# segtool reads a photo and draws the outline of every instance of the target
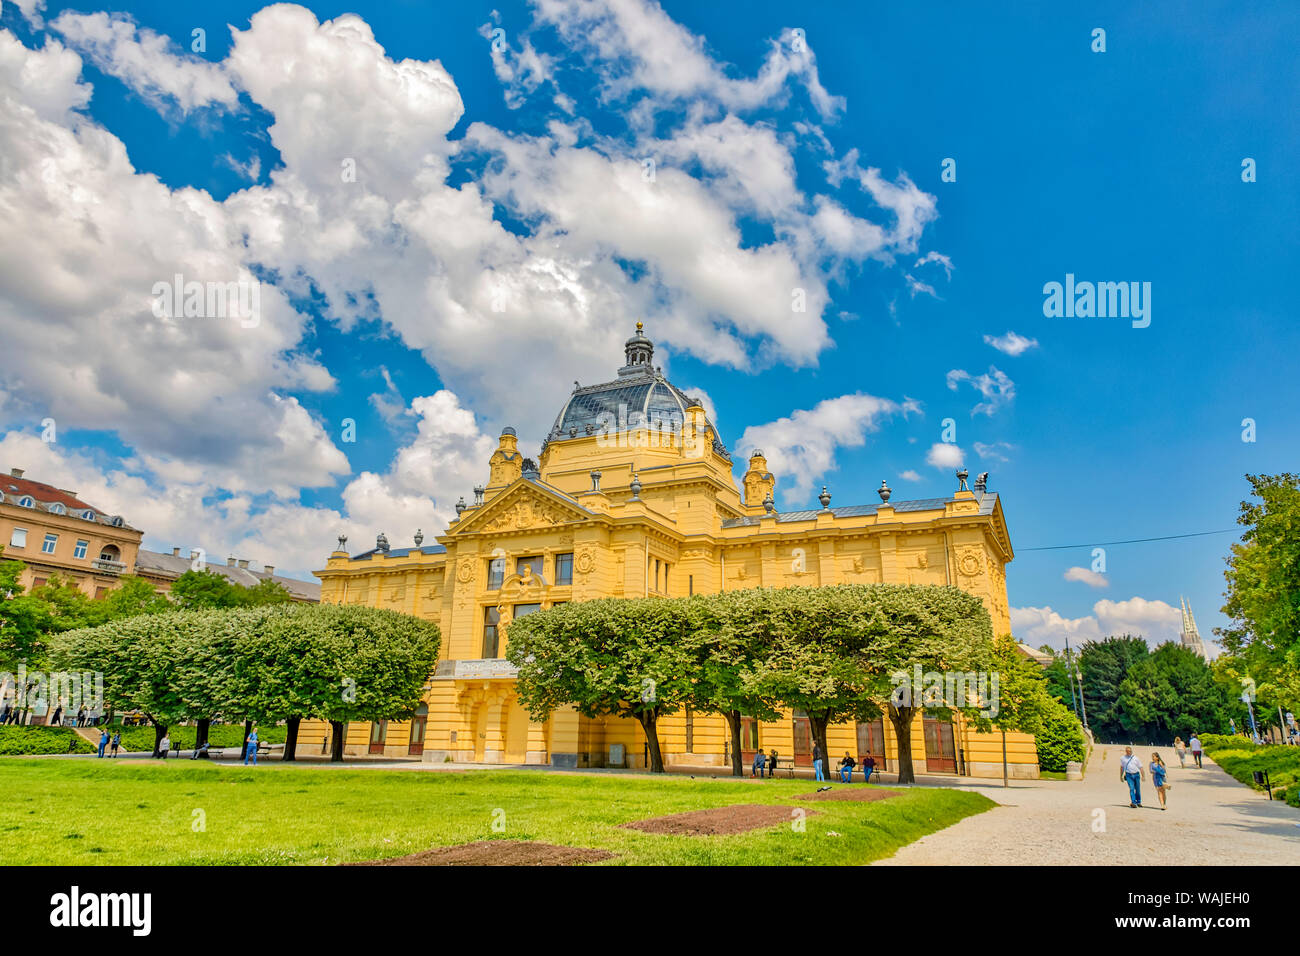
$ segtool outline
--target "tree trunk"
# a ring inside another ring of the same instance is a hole
[[[809,723],[815,746],[819,748],[822,755],[823,765],[823,772],[828,782],[831,778],[830,759],[827,741],[827,731],[829,720],[829,714],[825,712],[818,716],[809,710]]]
[[[664,773],[663,761],[657,734],[657,712],[653,710],[637,711],[636,716],[642,726],[646,736],[649,749],[650,765],[650,771],[654,773]]]
[[[743,761],[741,751],[741,713],[737,710],[733,710],[727,713],[727,718],[730,728],[732,744],[732,776],[743,777],[744,773]]]
[[[160,755],[161,750],[160,745],[163,738],[167,734],[168,726],[155,721],[155,743],[152,756],[156,758]]]
[[[248,738],[252,730],[252,721],[247,719],[244,723],[243,734],[244,741],[241,747],[240,758],[241,762],[245,758],[248,747]]]
[[[331,762],[343,762],[344,740],[344,732],[345,724],[341,721],[331,721],[332,739],[331,758]]]
[[[896,735],[898,752],[898,784],[909,784],[915,782],[912,755],[911,726],[917,709],[913,707],[898,708],[891,701],[888,707],[888,715]]]
[[[197,721],[196,730],[195,749],[197,753],[208,740],[210,730],[211,718],[205,718]]]
[[[299,717],[290,717],[287,722],[287,727],[286,740],[282,760],[288,762],[295,761],[299,727],[301,718]]]

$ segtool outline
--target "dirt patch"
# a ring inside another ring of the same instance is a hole
[[[864,788],[844,788],[798,795],[790,799],[805,801],[839,801],[872,802],[898,796],[902,793],[896,790],[882,789],[872,789]]]
[[[541,842],[506,840],[489,840],[457,845],[438,847],[401,857],[343,864],[347,866],[562,866],[577,865],[611,859],[615,854],[602,850],[554,845]]]
[[[688,812],[626,823],[620,826],[650,833],[677,835],[702,836],[736,834],[788,822],[793,819],[792,808],[785,806],[742,804]],[[808,815],[813,815],[817,811],[804,811]]]

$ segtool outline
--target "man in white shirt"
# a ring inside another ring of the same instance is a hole
[[[1134,755],[1131,747],[1126,747],[1124,756],[1120,759],[1121,779],[1128,784],[1130,795],[1130,807],[1135,808],[1141,805],[1140,783],[1144,773],[1141,759]]]
[[[1189,742],[1188,746],[1192,753],[1197,767],[1202,769],[1202,745],[1197,734],[1193,734]]]

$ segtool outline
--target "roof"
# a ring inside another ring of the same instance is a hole
[[[217,573],[233,583],[246,587],[252,587],[265,580],[272,580],[286,589],[296,599],[314,602],[320,601],[320,584],[287,577],[281,575],[221,564],[207,563],[205,569]],[[146,573],[174,580],[192,568],[191,559],[187,556],[156,552],[142,549],[138,553],[135,567],[136,573]]]
[[[929,498],[906,501],[889,502],[895,513],[940,510],[944,510],[951,498]],[[875,515],[880,505],[872,504],[839,507],[828,509],[834,517],[857,517]],[[818,510],[802,510],[800,511],[777,512],[775,516],[778,523],[815,520],[822,512]],[[996,494],[989,492],[974,492],[980,504],[979,515],[992,515],[997,499]],[[723,529],[747,526],[759,526],[762,516],[747,516],[738,518],[725,519],[722,523]]]
[[[51,513],[51,505],[61,505],[71,516],[132,530],[138,530],[129,526],[118,516],[108,514],[77,497],[76,493],[27,478],[15,476],[11,473],[0,475],[0,498],[4,503],[17,504],[24,497],[32,497],[35,510]],[[92,513],[93,517],[87,518],[85,513]],[[113,525],[115,518],[118,523]],[[53,513],[59,513],[57,508]]]
[[[441,554],[446,553],[446,547],[436,544],[415,548],[402,548],[383,551],[377,548],[350,556],[350,560],[361,560],[383,553],[391,557],[406,557],[413,553],[427,555]]]

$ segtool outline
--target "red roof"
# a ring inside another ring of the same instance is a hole
[[[19,478],[6,474],[0,474],[0,492],[4,493],[6,500],[23,496],[29,495],[38,502],[47,503],[60,502],[70,509],[83,510],[90,509],[99,514],[105,514],[102,510],[82,501],[73,494],[50,485],[25,478]]]

